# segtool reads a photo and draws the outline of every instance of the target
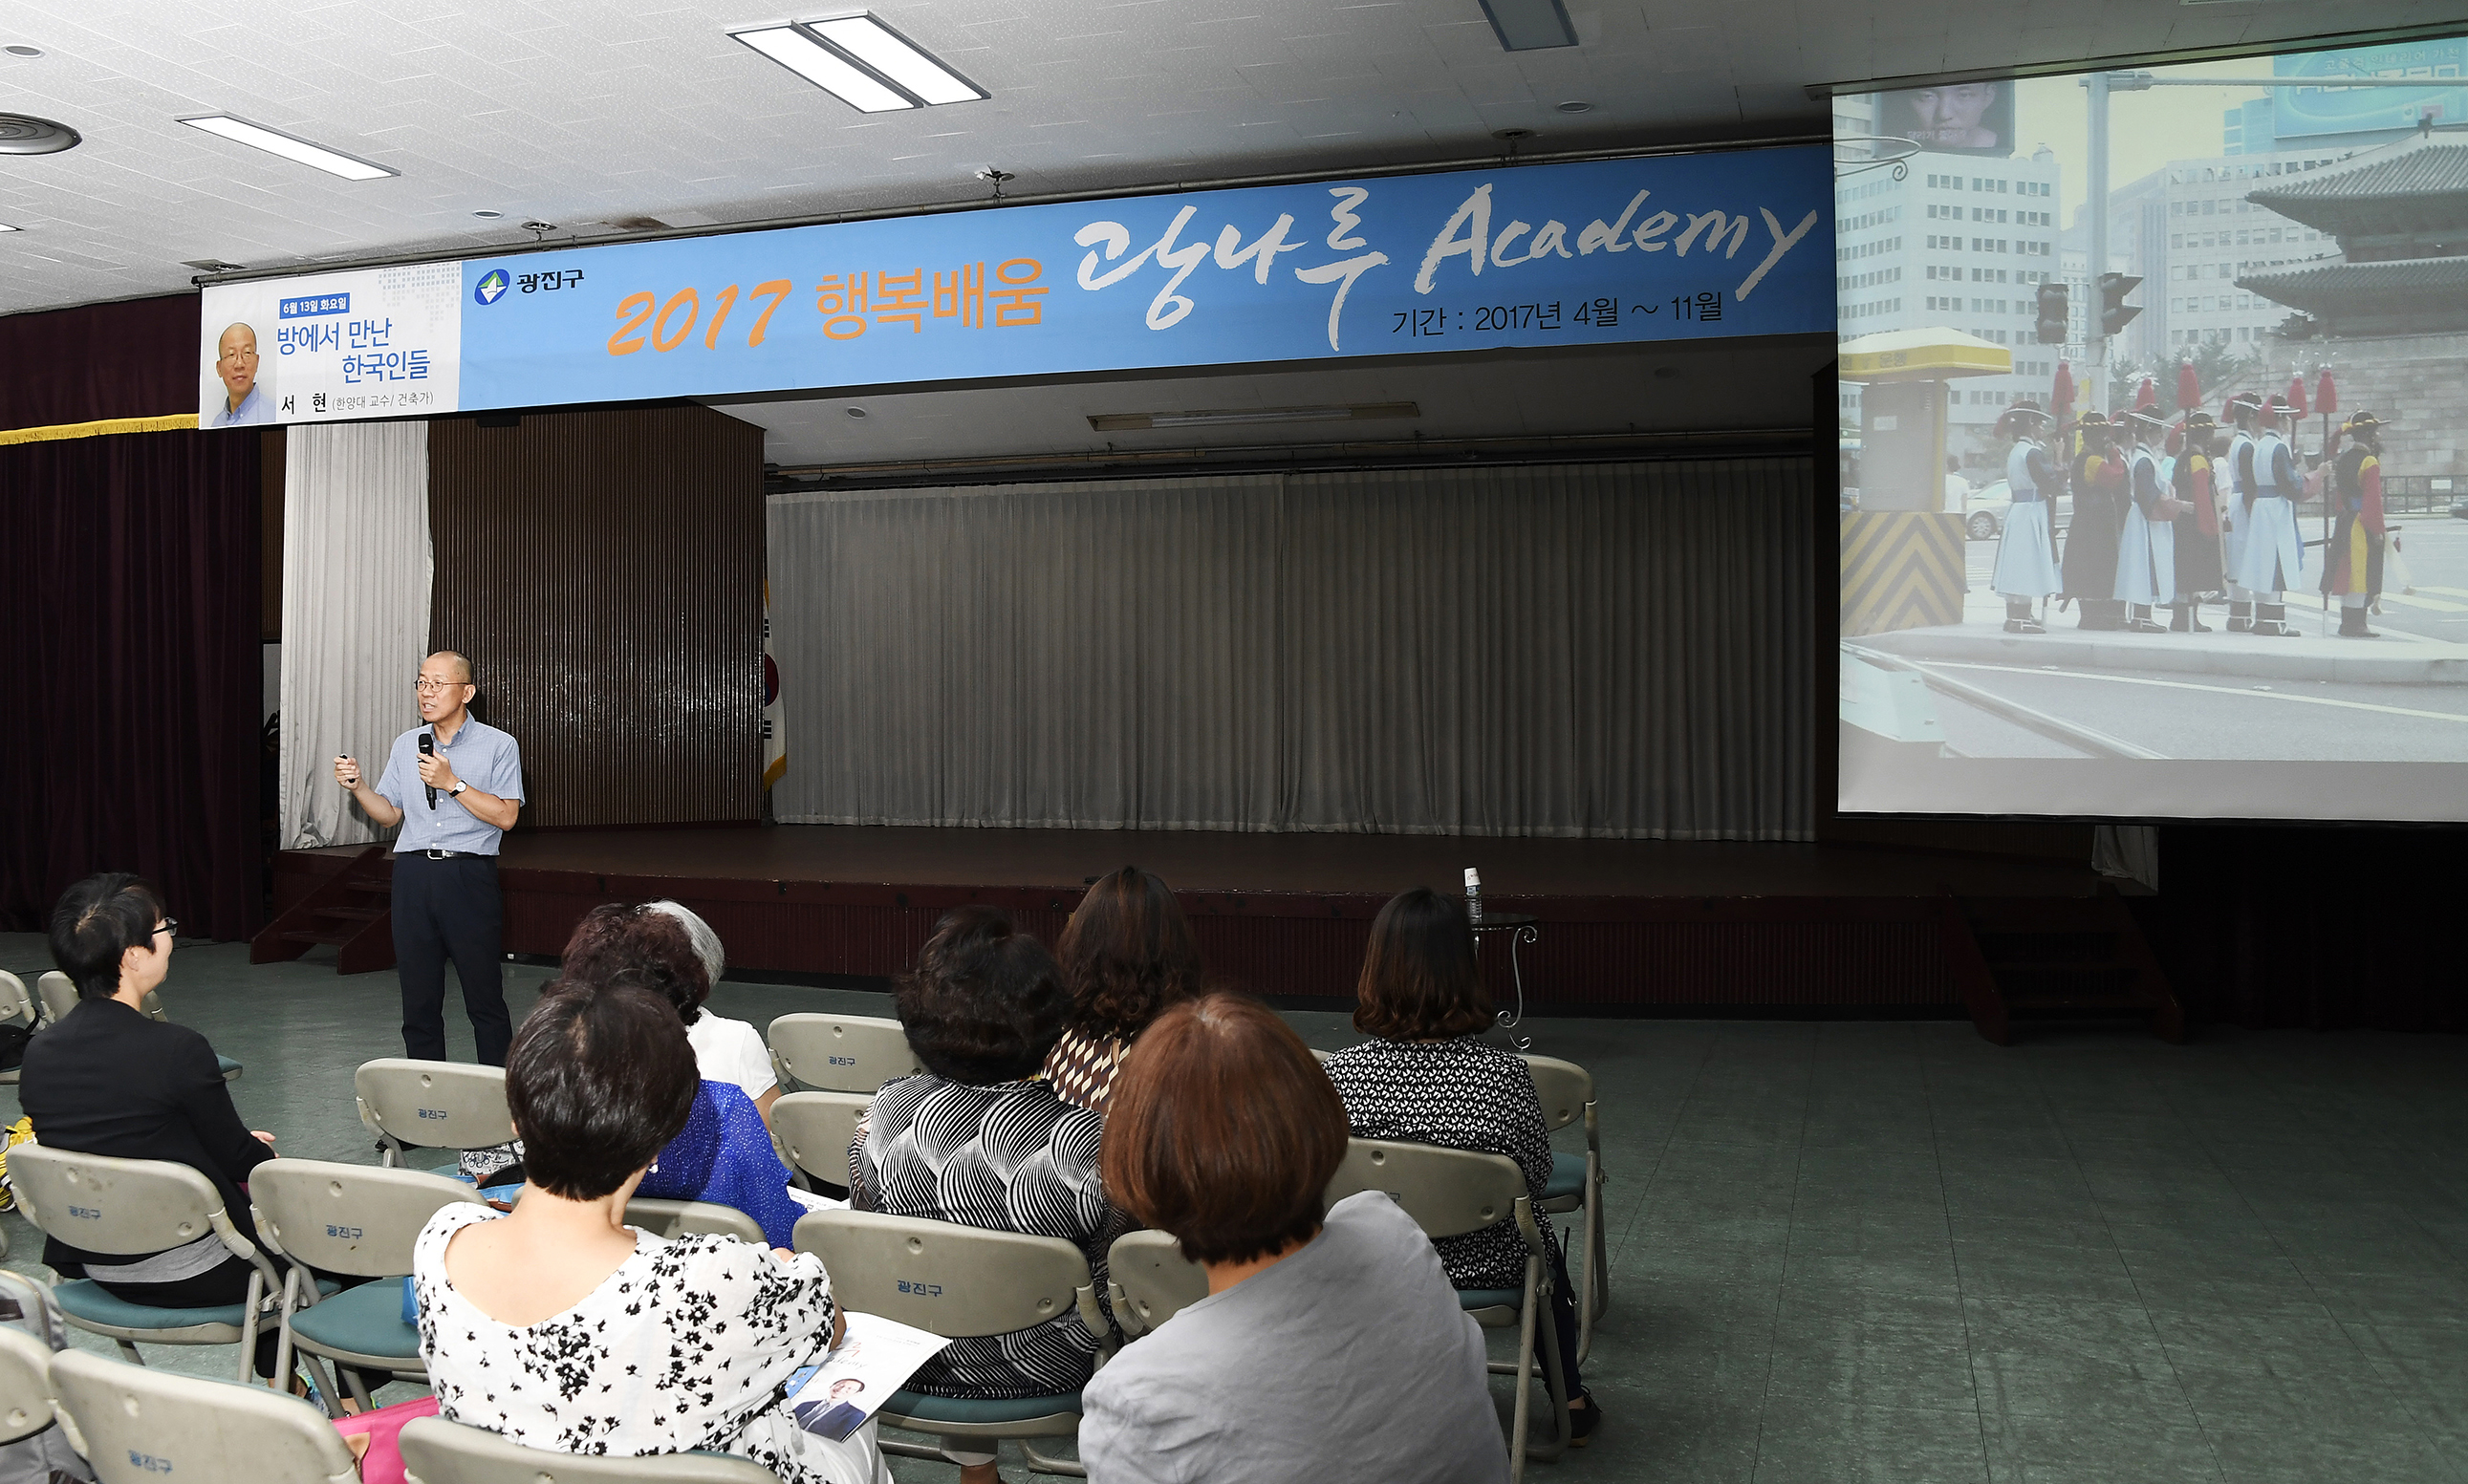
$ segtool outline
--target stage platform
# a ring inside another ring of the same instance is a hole
[[[704,915],[724,939],[733,970],[879,977],[904,970],[943,911],[967,902],[997,904],[1050,944],[1088,879],[1130,862],[1159,872],[1177,888],[1217,978],[1278,997],[1350,998],[1370,920],[1389,895],[1414,885],[1459,891],[1467,865],[1481,871],[1488,911],[1532,914],[1536,934],[1511,957],[1505,933],[1485,936],[1485,975],[1505,1006],[1520,973],[1529,1006],[1598,1014],[1962,1014],[1940,940],[1946,897],[2088,897],[2100,881],[2084,864],[1862,846],[1335,834],[782,826],[521,832],[508,839],[501,863],[510,953],[556,955],[583,912],[598,902],[674,897]],[[360,851],[285,852],[277,863],[279,911]]]

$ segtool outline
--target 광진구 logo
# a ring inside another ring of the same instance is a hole
[[[508,276],[503,269],[492,269],[481,278],[475,286],[473,296],[476,303],[485,306],[493,304],[507,292],[509,287]]]

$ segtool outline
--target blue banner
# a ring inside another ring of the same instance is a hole
[[[1830,155],[1822,148],[1794,148],[1249,188],[1003,208],[530,253],[461,263],[458,406],[465,410],[1497,349],[1833,331],[1835,321]],[[217,325],[241,319],[240,291],[282,292],[279,283],[210,288],[206,318]],[[337,382],[314,417],[355,416],[354,387]],[[313,420],[304,401],[283,411],[282,421]]]

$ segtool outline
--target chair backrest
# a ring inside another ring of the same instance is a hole
[[[48,1344],[32,1334],[11,1325],[0,1324],[0,1444],[11,1443],[43,1430],[54,1423],[49,1363],[54,1353]]]
[[[1506,1156],[1400,1141],[1350,1138],[1344,1159],[1326,1190],[1329,1204],[1367,1189],[1386,1192],[1433,1239],[1465,1234],[1513,1217],[1518,1199],[1528,1195],[1521,1170]]]
[[[71,1153],[30,1141],[8,1151],[8,1176],[22,1209],[37,1227],[70,1245],[103,1255],[149,1254],[183,1244],[216,1231],[236,1253],[255,1249],[230,1223],[220,1193],[201,1172],[174,1162]]]
[[[495,1433],[432,1417],[411,1420],[400,1433],[400,1446],[408,1484],[779,1484],[772,1473],[748,1459],[720,1453],[690,1452],[639,1456],[570,1454],[528,1448]]]
[[[796,1250],[819,1253],[831,1275],[834,1297],[854,1311],[880,1315],[947,1337],[992,1336],[1028,1329],[1078,1309],[1089,1329],[1102,1336],[1106,1325],[1095,1299],[1091,1270],[1082,1251],[1066,1241],[872,1212],[827,1210],[802,1216],[793,1231]]]
[[[508,1143],[515,1137],[506,1102],[503,1068],[474,1064],[391,1058],[366,1062],[355,1071],[354,1084],[362,1121],[372,1131],[400,1145],[463,1150],[489,1148]]]
[[[1593,1084],[1589,1072],[1575,1063],[1553,1058],[1527,1054],[1522,1056],[1533,1080],[1547,1128],[1554,1130],[1568,1126],[1583,1116],[1585,1106],[1593,1101]]]
[[[803,1013],[780,1016],[771,1022],[766,1037],[784,1085],[791,1080],[809,1089],[872,1094],[885,1082],[923,1070],[897,1020],[879,1017]]]
[[[637,1197],[628,1202],[625,1212],[625,1224],[669,1239],[694,1234],[717,1234],[730,1236],[758,1246],[767,1245],[764,1229],[751,1216],[735,1208],[718,1203]]]
[[[1333,1057],[1334,1053],[1317,1048],[1309,1048],[1314,1059],[1324,1065]]]
[[[794,1167],[838,1187],[848,1184],[849,1155],[858,1123],[872,1102],[873,1093],[831,1092],[799,1092],[783,1095],[772,1106],[771,1118],[775,1138]]]
[[[457,1203],[486,1204],[473,1187],[428,1172],[278,1157],[258,1166],[250,1173],[248,1193],[258,1230],[271,1247],[293,1260],[326,1271],[369,1278],[399,1277],[412,1272],[413,1249],[420,1231],[439,1208]]]
[[[46,1022],[56,1023],[76,1007],[80,997],[74,982],[63,972],[55,970],[43,972],[37,980],[37,991]]]
[[[72,1443],[91,1463],[102,1484],[165,1484],[166,1479],[196,1484],[358,1484],[357,1464],[342,1437],[319,1410],[279,1391],[261,1386],[190,1378],[150,1366],[134,1365],[70,1349],[53,1357],[51,1374],[59,1414]]]
[[[0,1021],[26,1020],[30,1025],[40,1024],[42,1017],[41,1011],[20,977],[12,972],[0,970]]]
[[[1183,1256],[1174,1236],[1152,1229],[1127,1233],[1112,1244],[1108,1255],[1108,1279],[1117,1291],[1114,1313],[1129,1333],[1148,1333],[1209,1292],[1206,1271]]]

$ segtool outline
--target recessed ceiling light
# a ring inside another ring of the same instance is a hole
[[[1419,418],[1419,404],[1406,402],[1243,409],[1219,409],[1144,414],[1096,415],[1087,419],[1093,432],[1129,431],[1251,423],[1278,423]]]
[[[1564,113],[1580,114],[1591,111],[1593,105],[1588,102],[1571,100],[1559,103],[1556,106],[1557,110]]]
[[[496,219],[502,217],[503,213],[497,210],[484,209],[477,209],[470,214],[476,217],[486,219]]]
[[[1573,47],[1579,43],[1561,0],[1481,0],[1481,6],[1504,51]]]
[[[32,45],[22,44],[11,44],[1,49],[10,55],[25,58],[36,58],[45,55],[42,49]]]
[[[184,261],[182,264],[208,273],[217,273],[242,270],[246,265],[227,262],[217,259],[210,259]]]
[[[843,410],[850,419],[865,419],[868,415],[865,409],[852,406]]]
[[[873,113],[906,109],[918,106],[912,100],[854,63],[797,26],[777,26],[729,33],[735,39],[766,56],[862,112]]]
[[[0,154],[34,155],[60,152],[78,146],[82,140],[76,130],[54,121],[20,114],[0,113]]]
[[[928,105],[985,100],[989,95],[869,13],[805,23],[808,30]]]
[[[349,180],[365,181],[399,175],[398,171],[230,116],[220,114],[184,118],[177,121],[201,130]]]
[[[12,233],[21,230],[13,225],[6,223],[0,223],[0,233]]]

